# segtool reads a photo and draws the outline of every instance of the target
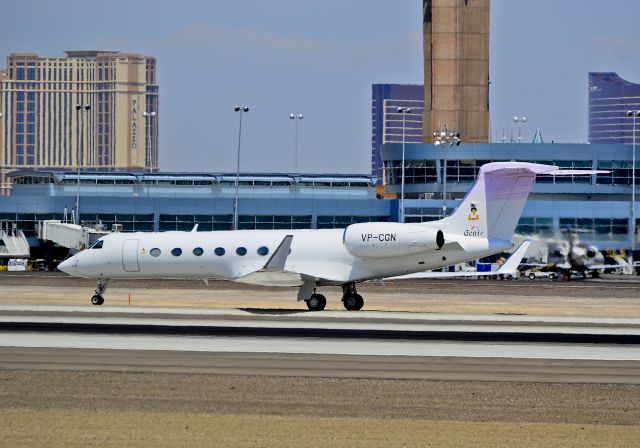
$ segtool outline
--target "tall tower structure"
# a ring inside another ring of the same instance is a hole
[[[152,169],[158,166],[158,88],[156,78],[156,59],[136,54],[107,51],[67,51],[67,57],[41,57],[33,53],[13,53],[7,59],[7,68],[0,76],[0,195],[8,193],[7,172],[20,168],[101,169]]]
[[[489,135],[489,44],[490,0],[423,0],[424,93],[425,97],[425,107],[423,115],[423,142],[428,143],[433,141],[432,132],[447,125],[448,129],[457,129],[461,134],[464,142],[487,142]]]

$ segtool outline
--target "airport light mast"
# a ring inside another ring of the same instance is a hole
[[[443,204],[442,208],[443,212],[443,217],[447,216],[446,192],[447,172],[447,147],[459,146],[461,142],[460,135],[458,131],[448,129],[445,123],[444,129],[433,132],[434,141],[434,145],[444,148],[443,171]]]
[[[249,112],[249,107],[245,106],[237,106],[234,108],[235,112],[239,112],[239,130],[238,135],[237,158],[237,165],[235,183],[235,196],[234,200],[233,221],[233,230],[238,230],[238,190],[239,182],[240,160],[241,139],[242,125],[242,119],[243,113]]]
[[[146,148],[146,157],[148,157],[149,168],[151,173],[153,172],[153,156],[152,145],[151,132],[153,128],[152,123],[152,119],[158,114],[154,111],[149,112],[145,111],[141,114],[145,117],[146,123],[146,140],[145,144]]]
[[[79,140],[77,147],[77,154],[76,158],[77,168],[77,184],[76,205],[74,218],[75,224],[81,225],[79,212],[80,192],[80,178],[81,156],[81,152],[84,156],[84,116],[83,109],[87,114],[91,108],[91,104],[84,104],[84,106],[78,102],[75,107],[77,114],[77,118],[81,119],[76,121],[81,123],[80,128],[79,136]]]
[[[521,129],[522,125],[523,124],[527,122],[527,120],[526,116],[519,117],[514,115],[513,119],[514,123],[518,123],[518,143],[521,143],[522,139]]]
[[[398,107],[397,112],[402,114],[402,149],[401,172],[401,191],[399,221],[403,224],[405,221],[404,199],[405,169],[405,124],[406,114],[411,113],[411,109],[406,107]]]
[[[631,241],[631,248],[630,261],[633,270],[635,244],[636,240],[636,219],[635,206],[636,172],[636,122],[636,118],[640,117],[640,110],[631,110],[627,112],[627,117],[631,117],[633,121],[632,159],[632,181],[631,204],[631,225],[630,229]]]
[[[305,116],[301,113],[297,114],[291,113],[288,117],[295,122],[295,143],[294,150],[295,148],[294,161],[294,170],[297,174],[298,172],[298,121],[303,119],[304,117]]]

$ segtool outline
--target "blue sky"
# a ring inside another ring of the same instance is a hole
[[[371,128],[371,83],[422,83],[421,0],[325,0],[321,2],[282,0],[195,1],[163,2],[147,0],[112,1],[78,0],[38,0],[4,1],[0,27],[0,59],[13,52],[34,52],[49,56],[62,55],[64,50],[99,49],[135,52],[157,57],[160,92],[160,166],[165,171],[235,171],[238,117],[232,110],[236,104],[252,108],[243,120],[241,171],[293,171],[294,129],[288,113],[302,113],[306,116],[299,124],[300,172],[365,173],[369,172]],[[616,71],[629,81],[640,82],[640,28],[634,23],[640,15],[640,2],[629,0],[597,1],[593,0],[493,0],[491,5],[490,98],[492,128],[499,134],[511,125],[512,115],[527,115],[528,123],[522,128],[525,141],[540,127],[546,141],[585,142],[587,134],[587,72],[592,71]]]

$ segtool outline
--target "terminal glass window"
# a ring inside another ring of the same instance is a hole
[[[383,216],[350,216],[318,216],[317,221],[317,228],[322,229],[345,228],[351,224],[365,222],[378,222],[387,221],[389,217]]]
[[[582,239],[612,240],[620,240],[622,235],[628,234],[628,220],[624,218],[560,218],[559,225],[562,230],[569,230],[577,234]]]
[[[516,233],[528,235],[540,235],[551,236],[553,233],[553,225],[552,218],[534,217],[521,217],[516,228]]]
[[[405,160],[405,183],[409,184],[435,183],[437,179],[436,164],[434,160]],[[402,165],[401,161],[392,160],[394,161],[385,161],[384,168],[384,176],[386,185],[394,183],[400,184],[402,177]]]
[[[181,215],[159,214],[159,231],[176,231],[174,230],[188,231],[192,230],[195,224],[198,224],[198,231],[228,230],[232,229],[233,215]]]
[[[599,161],[597,167],[598,170],[606,170],[611,172],[608,173],[597,174],[596,181],[597,184],[613,185],[631,185],[632,181],[633,169],[631,161]],[[640,183],[640,161],[636,161],[636,184]]]
[[[239,217],[239,229],[307,229],[311,228],[311,215],[291,216],[293,215],[243,215]]]

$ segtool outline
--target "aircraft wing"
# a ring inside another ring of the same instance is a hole
[[[284,268],[290,251],[293,235],[286,235],[267,262],[260,268],[233,280],[238,282],[252,284],[278,286],[299,286],[304,283],[302,275],[298,273],[285,271]]]
[[[385,278],[384,280],[420,279],[423,278],[456,278],[475,277],[488,275],[492,276],[501,275],[507,276],[516,274],[517,269],[531,243],[529,240],[524,240],[520,245],[498,270],[489,272],[470,271],[456,272],[435,272],[431,271],[425,272],[421,272],[399,276]]]

